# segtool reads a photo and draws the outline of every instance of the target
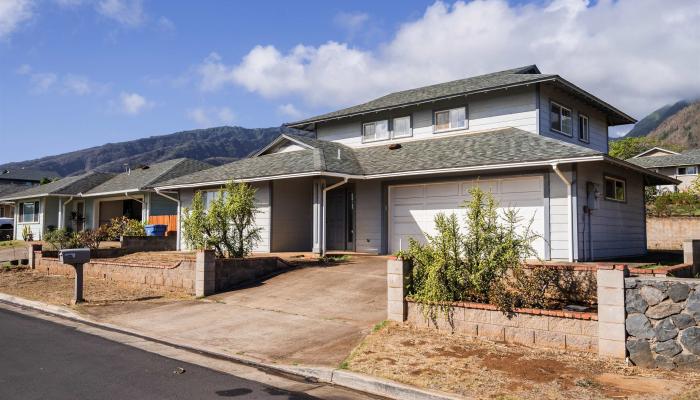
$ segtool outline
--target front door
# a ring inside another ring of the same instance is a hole
[[[84,215],[84,202],[80,201],[76,202],[76,231],[83,231],[84,229],[84,224],[85,220]]]
[[[326,250],[354,250],[354,193],[352,189],[348,187],[341,187],[327,193],[326,198],[327,205],[326,218]]]

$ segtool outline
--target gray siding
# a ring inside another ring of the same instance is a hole
[[[430,138],[446,133],[433,133],[433,113],[439,110],[463,106],[467,107],[468,128],[457,132],[473,132],[510,127],[514,127],[531,132],[537,133],[536,93],[534,87],[524,87],[504,91],[494,92],[445,101],[440,101],[419,106],[377,113],[362,117],[346,119],[320,124],[317,129],[317,138],[323,140],[336,141],[354,147],[363,145],[361,135],[362,123],[411,115],[412,119],[413,134],[411,138],[396,139],[401,141]],[[378,141],[364,145],[387,143],[389,141]]]
[[[540,111],[540,133],[545,136],[590,148],[607,153],[608,151],[608,144],[607,123],[605,115],[601,112],[576,98],[561,91],[554,90],[552,87],[543,83],[540,87],[540,99],[539,103]],[[557,103],[572,110],[573,126],[573,132],[572,137],[550,130],[550,105],[552,101]],[[585,114],[589,119],[589,123],[590,143],[581,142],[578,138],[578,118],[579,114]]]
[[[152,216],[177,215],[177,203],[171,200],[159,195],[156,193],[151,193],[150,198],[150,204],[149,202],[150,210],[149,215]]]
[[[377,254],[381,252],[382,226],[381,209],[382,211],[381,192],[381,181],[374,180],[368,181],[358,181],[355,186],[356,194],[356,250],[360,252],[373,253]]]
[[[567,190],[566,185],[556,173],[550,171],[549,176],[550,189],[549,214],[551,259],[568,259],[570,254],[569,245],[569,219]],[[568,179],[571,179],[571,172],[565,171],[564,173]]]
[[[643,179],[639,173],[601,163],[587,163],[579,165],[577,173],[578,199],[578,221],[579,255],[582,259],[585,251],[586,257],[594,260],[618,257],[642,255],[646,253],[646,229]],[[604,184],[603,177],[607,174],[626,180],[626,202],[617,202],[604,199]],[[599,208],[593,211],[589,219],[583,212],[583,206],[587,205],[586,185],[587,181],[597,185],[600,193]]]
[[[272,237],[271,250],[275,252],[296,251],[312,251],[312,232],[313,182],[311,178],[300,178],[298,179],[276,180],[272,182]]]

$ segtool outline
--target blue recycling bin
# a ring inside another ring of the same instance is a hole
[[[165,236],[166,231],[167,229],[167,225],[157,224],[154,224],[150,225],[146,225],[145,227],[146,235],[149,236]]]

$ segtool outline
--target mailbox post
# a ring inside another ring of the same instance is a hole
[[[90,249],[64,249],[59,251],[59,261],[62,263],[72,265],[75,270],[75,282],[74,297],[72,301],[72,304],[80,303],[84,301],[83,294],[83,265],[90,261]]]

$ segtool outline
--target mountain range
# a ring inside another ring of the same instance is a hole
[[[624,138],[635,137],[646,137],[657,141],[662,144],[679,146],[686,149],[691,149],[700,147],[700,99],[693,100],[682,100],[672,104],[666,105],[654,111],[639,121],[632,130],[625,135]]]
[[[76,151],[19,162],[14,162],[0,165],[0,170],[9,169],[29,168],[54,171],[61,176],[75,175],[92,170],[107,172],[123,172],[127,166],[147,165],[176,158],[186,157],[206,162],[216,166],[239,159],[264,146],[281,133],[304,134],[306,133],[282,126],[276,127],[251,129],[235,126],[222,126],[212,128],[192,130],[116,143],[111,143]]]
[[[256,128],[252,129],[235,126],[222,126],[210,128],[184,131],[175,133],[116,143],[111,143],[76,151],[19,162],[8,163],[0,165],[0,170],[9,169],[29,168],[54,171],[61,176],[75,175],[92,170],[107,172],[123,172],[129,166],[145,165],[182,157],[193,158],[216,166],[239,159],[264,146],[281,133],[304,134],[308,133],[285,127]],[[687,149],[700,148],[700,99],[679,101],[662,107],[640,120],[624,138],[645,136],[664,144],[675,145]]]

